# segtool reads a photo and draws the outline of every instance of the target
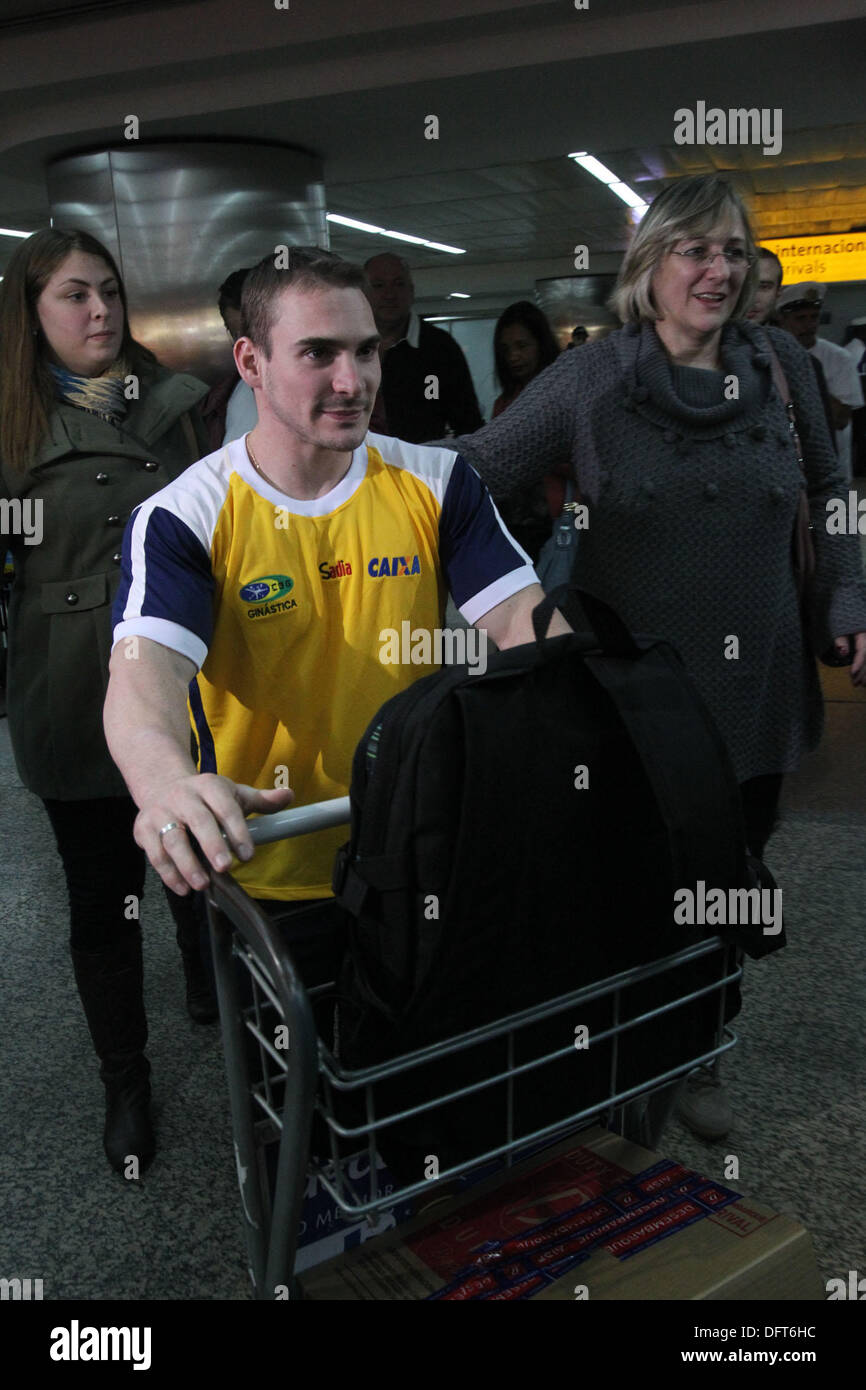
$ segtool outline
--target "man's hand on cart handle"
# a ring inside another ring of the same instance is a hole
[[[190,839],[194,836],[203,855],[214,869],[222,871],[230,867],[232,851],[241,861],[250,859],[255,849],[244,818],[252,812],[271,813],[284,809],[294,799],[290,788],[278,788],[262,791],[216,774],[196,773],[176,780],[160,791],[158,798],[142,808],[135,822],[134,837],[167,887],[182,896],[191,889],[203,889],[208,881],[208,875]]]

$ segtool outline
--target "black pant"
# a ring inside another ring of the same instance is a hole
[[[740,793],[745,827],[746,843],[750,854],[757,858],[762,858],[766,844],[778,823],[778,809],[783,777],[781,773],[756,776],[740,784]]]
[[[144,893],[146,856],[133,839],[133,828],[138,810],[130,797],[112,797],[82,801],[43,800],[55,837],[66,878],[70,908],[70,946],[91,954],[106,950],[122,936],[135,934],[139,929],[140,908]],[[191,894],[181,898],[166,887],[166,898],[175,924],[196,935],[198,918]]]
[[[137,810],[131,798],[113,797],[81,801],[43,800],[52,826],[66,877],[70,908],[70,945],[86,953],[104,950],[121,936],[136,934],[144,887],[146,859],[143,852],[135,843],[132,832]]]
[[[338,974],[346,944],[343,912],[332,898],[297,902],[257,900],[257,905],[270,917],[288,946],[306,989],[334,981]]]

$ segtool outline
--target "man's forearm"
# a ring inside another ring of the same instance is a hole
[[[194,774],[196,770],[190,755],[190,732],[186,701],[188,684],[195,672],[193,662],[147,639],[135,639],[137,655],[126,657],[127,645],[122,641],[113,651],[110,667],[110,679],[104,712],[104,726],[109,750],[137,805],[141,808],[171,781]]]

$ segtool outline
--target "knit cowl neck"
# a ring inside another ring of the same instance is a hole
[[[635,400],[647,399],[666,416],[692,427],[713,427],[731,422],[759,407],[767,390],[767,375],[757,369],[769,366],[769,359],[749,332],[744,332],[739,324],[729,324],[724,327],[720,344],[721,372],[707,372],[707,379],[717,381],[720,399],[712,404],[696,404],[685,401],[677,389],[677,377],[694,376],[698,369],[675,370],[653,325],[644,324],[639,331],[626,336],[626,372],[631,390],[636,393]],[[731,399],[724,398],[725,378],[737,378],[737,396]]]

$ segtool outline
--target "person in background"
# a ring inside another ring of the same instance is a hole
[[[200,409],[207,433],[208,451],[213,451],[255,427],[257,416],[254,395],[233,366],[231,371],[218,381],[208,394]],[[248,267],[233,271],[220,286],[218,304],[226,331],[233,345],[241,333],[241,296],[244,282],[249,272]]]
[[[542,311],[529,301],[523,300],[512,304],[505,309],[497,322],[494,334],[494,348],[495,370],[502,390],[493,407],[493,419],[501,414],[516,398],[529,381],[558,357],[559,350],[548,320]]]
[[[849,481],[852,475],[852,438],[851,419],[852,411],[863,407],[864,401],[857,370],[849,353],[843,348],[816,335],[825,296],[824,287],[816,282],[801,282],[786,286],[780,293],[776,302],[776,311],[780,326],[788,331],[822,366],[826,380],[839,460]]]
[[[866,400],[866,318],[860,316],[850,321],[846,329],[843,345],[851,357],[857,371],[864,400]],[[852,415],[852,475],[859,476],[866,474],[866,408],[854,408]]]
[[[133,509],[193,463],[206,443],[196,408],[207,388],[193,377],[168,372],[130,335],[124,287],[111,254],[87,232],[52,229],[36,232],[19,246],[0,286],[0,495],[40,522],[38,535],[13,535],[14,574],[9,611],[8,714],[12,747],[21,781],[44,802],[64,868],[69,893],[71,950],[75,979],[101,1069],[106,1096],[104,1148],[113,1168],[125,1171],[129,1155],[145,1168],[156,1150],[152,1127],[139,908],[144,889],[146,859],[132,837],[136,810],[106,748],[101,719],[111,641],[111,603],[119,582],[123,531]],[[216,1018],[215,1002],[208,992],[198,950],[198,923],[183,898],[167,893],[187,974],[188,1003],[200,1007],[200,1021]]]
[[[759,276],[751,306],[745,316],[747,321],[758,324],[776,323],[776,304],[781,288],[783,273],[783,267],[780,259],[771,249],[757,246]],[[814,370],[831,439],[836,447],[832,408],[823,367],[816,356],[809,357]]]
[[[583,345],[588,341],[589,335],[585,326],[578,325],[573,328],[569,341],[566,345],[566,350]]]
[[[367,295],[381,339],[382,384],[372,413],[370,431],[384,433],[414,443],[421,443],[479,428],[483,423],[469,369],[460,346],[450,334],[420,319],[413,309],[414,286],[408,261],[391,253],[383,253],[370,258],[364,266],[367,278]]]
[[[851,683],[866,686],[866,595],[857,536],[828,534],[825,502],[847,488],[827,431],[810,359],[789,334],[744,321],[758,276],[757,254],[746,208],[733,186],[716,175],[680,178],[658,195],[641,221],[623,261],[612,301],[625,327],[566,355],[528,385],[505,415],[453,445],[498,494],[507,494],[560,467],[571,470],[589,517],[575,556],[576,585],[610,604],[634,632],[659,634],[675,645],[724,738],[739,786],[747,846],[759,859],[775,825],[783,777],[818,743],[822,727],[822,695],[813,653],[829,647],[852,658]],[[811,630],[804,629],[792,563],[792,538],[803,478],[781,398],[772,384],[770,346],[781,361],[794,401],[803,445],[816,557]],[[734,1118],[716,1069],[691,1077],[679,1106],[682,1119],[704,1137],[723,1137]],[[738,634],[738,660],[729,659],[724,635]],[[733,376],[739,385],[735,397],[725,388]]]
[[[535,304],[525,300],[511,304],[502,312],[494,331],[494,355],[496,375],[502,389],[494,404],[492,413],[494,420],[513,403],[527,384],[558,357],[559,349],[547,318]],[[539,481],[507,499],[494,499],[510,531],[534,561],[551,532],[551,517],[543,481]]]

